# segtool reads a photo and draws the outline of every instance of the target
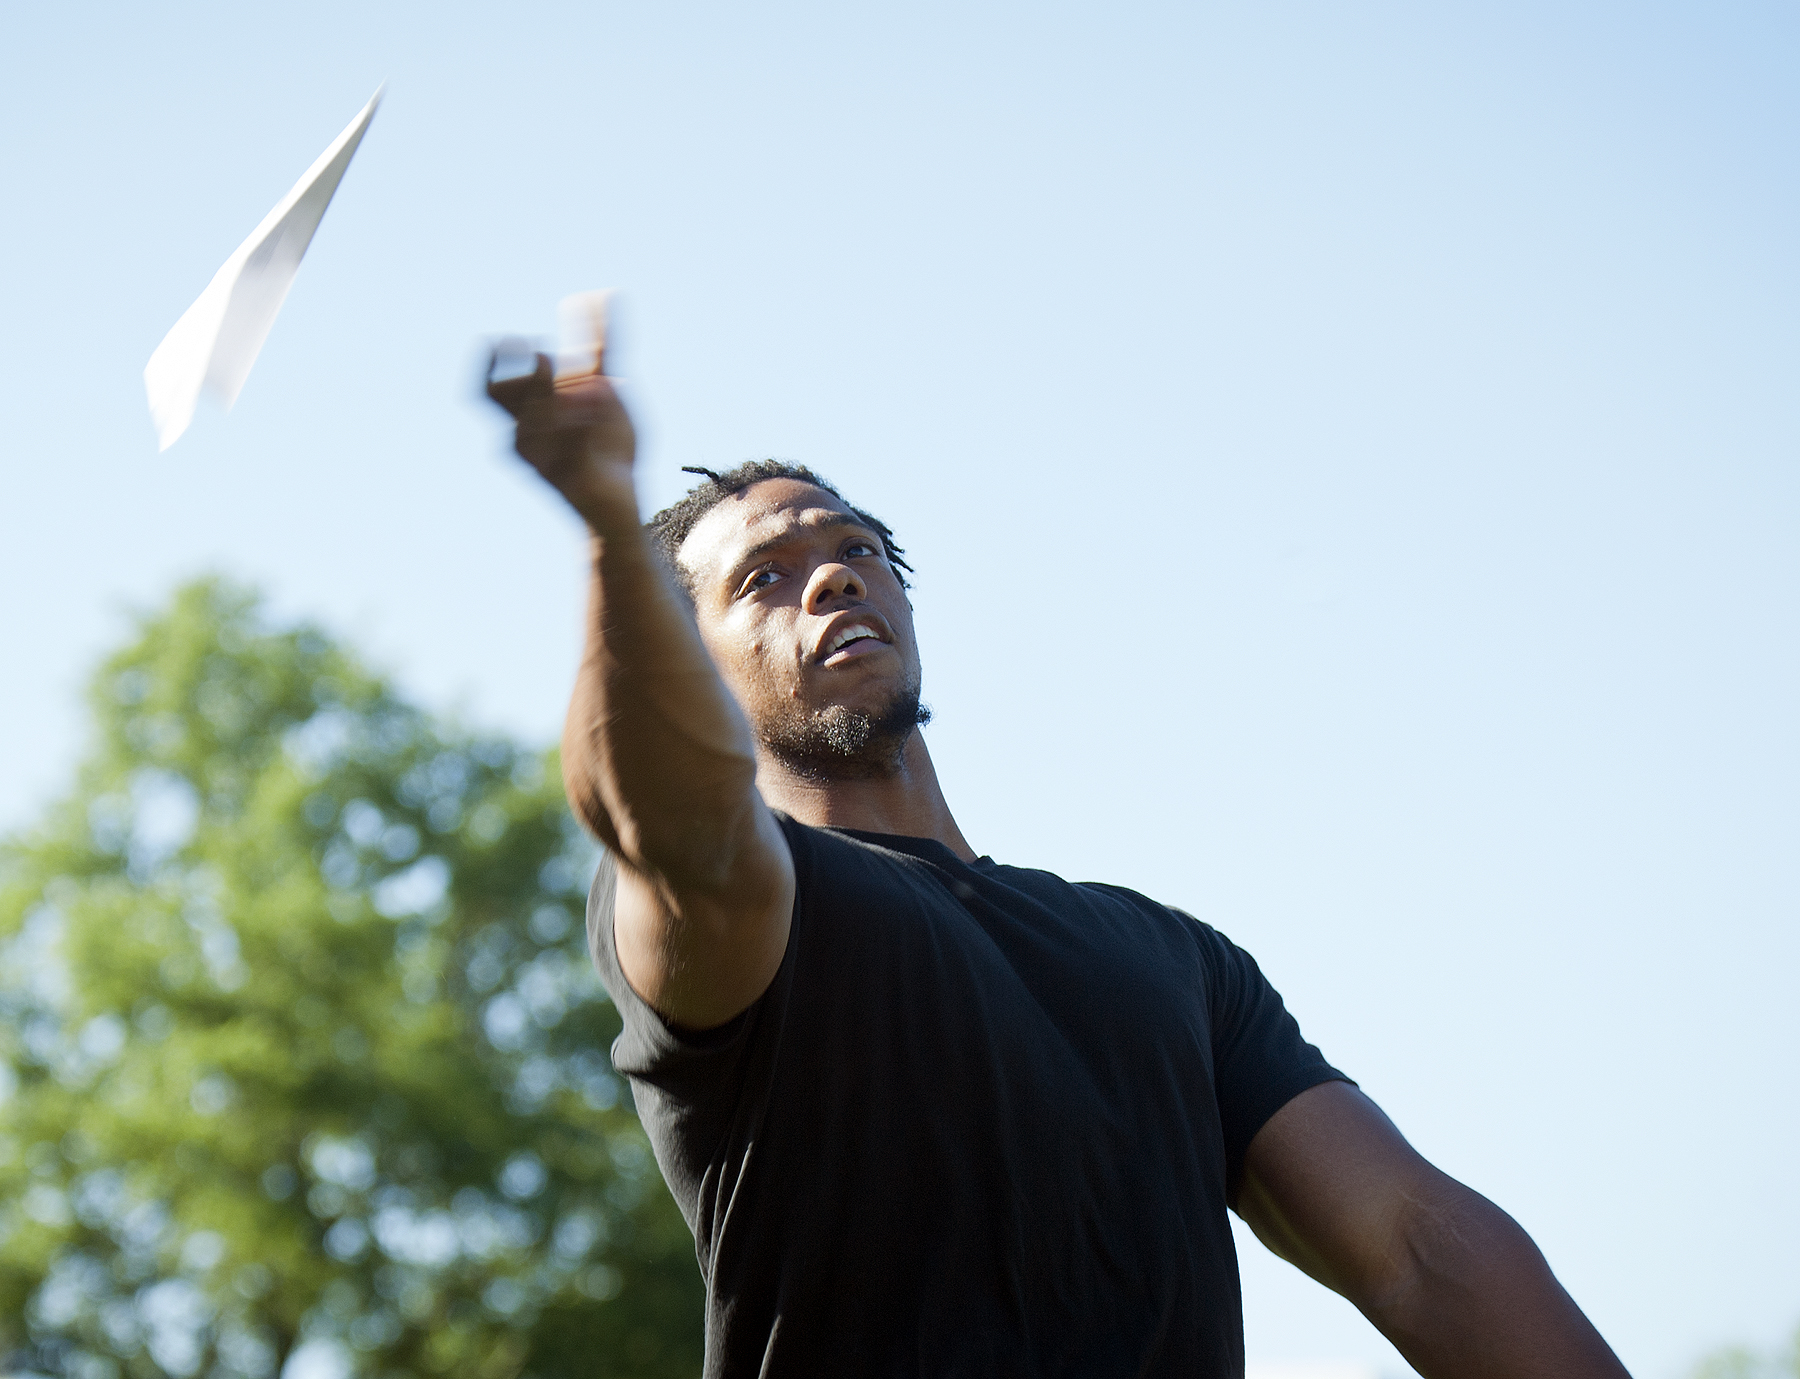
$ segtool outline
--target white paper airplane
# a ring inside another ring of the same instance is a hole
[[[160,450],[166,450],[188,428],[202,387],[226,410],[232,406],[291,287],[305,251],[381,100],[379,89],[364,108],[222,266],[200,297],[180,318],[151,356],[143,377]]]
[[[556,365],[559,374],[582,374],[591,372],[604,363],[613,293],[610,289],[578,293],[564,298],[558,303],[559,337]]]

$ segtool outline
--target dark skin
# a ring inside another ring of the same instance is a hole
[[[518,420],[517,449],[588,523],[592,555],[587,643],[563,739],[565,779],[575,810],[620,861],[614,939],[630,986],[674,1024],[704,1030],[745,1010],[769,985],[785,951],[794,895],[793,863],[770,809],[779,808],[803,823],[934,838],[967,860],[976,856],[954,822],[919,731],[837,771],[793,762],[777,748],[784,726],[839,709],[874,711],[919,678],[911,607],[878,537],[828,492],[790,480],[762,481],[707,513],[679,552],[693,595],[691,606],[658,565],[642,527],[631,473],[637,445],[629,417],[604,371],[604,320],[596,314],[592,366],[557,377],[541,356],[536,374],[490,385],[490,394]],[[1426,1379],[1619,1379],[1626,1371],[1555,1278],[1529,1236],[1502,1210],[1424,1161],[1369,1098],[1346,1083],[1324,1084],[1293,1098],[1252,1139],[1234,1208],[1269,1248],[1356,1304]]]

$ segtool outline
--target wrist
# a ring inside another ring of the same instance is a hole
[[[642,520],[629,460],[611,461],[597,460],[573,483],[564,488],[563,495],[596,535],[610,535],[624,529],[636,530],[641,527]]]

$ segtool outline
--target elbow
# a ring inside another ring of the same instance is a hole
[[[723,894],[741,883],[742,863],[747,849],[754,849],[760,830],[754,761],[719,763],[705,789],[659,800],[642,798],[643,792],[627,793],[588,757],[565,749],[563,760],[564,788],[573,813],[586,829],[621,861],[644,876],[657,878],[676,890],[694,894]]]
[[[597,776],[589,759],[565,736],[561,753],[561,771],[565,797],[575,817],[592,836],[615,855],[620,852],[620,839],[611,814],[605,805]]]
[[[758,800],[751,776],[741,793],[733,791],[702,807],[633,815],[623,819],[615,813],[621,856],[647,874],[659,877],[675,890],[689,895],[722,897],[741,887],[745,858],[755,853],[759,837]]]
[[[1479,1301],[1499,1279],[1545,1271],[1541,1256],[1514,1220],[1486,1198],[1444,1175],[1438,1181],[1409,1196],[1385,1251],[1359,1280],[1351,1301],[1390,1336],[1411,1334],[1425,1323],[1426,1313],[1479,1311]]]
[[[1457,1272],[1457,1261],[1480,1249],[1479,1238],[1491,1230],[1482,1210],[1498,1213],[1486,1200],[1444,1176],[1430,1170],[1425,1178],[1409,1183],[1392,1210],[1386,1231],[1372,1241],[1342,1291],[1371,1321],[1405,1315],[1422,1296],[1430,1294],[1434,1280]]]
[[[579,688],[563,730],[561,763],[565,791],[572,810],[585,827],[625,865],[676,890],[692,894],[723,893],[741,882],[746,847],[753,851],[761,829],[755,758],[747,740],[697,744],[681,733],[622,732],[617,721],[597,717]]]

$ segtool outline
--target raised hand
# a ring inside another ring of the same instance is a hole
[[[635,429],[612,381],[605,373],[607,293],[588,293],[564,303],[564,315],[584,337],[572,357],[566,353],[560,372],[547,354],[535,353],[533,371],[509,377],[499,376],[502,361],[510,352],[506,343],[494,349],[485,391],[516,419],[515,447],[520,454],[585,517],[595,515],[595,506],[635,501],[631,472],[635,454]]]

